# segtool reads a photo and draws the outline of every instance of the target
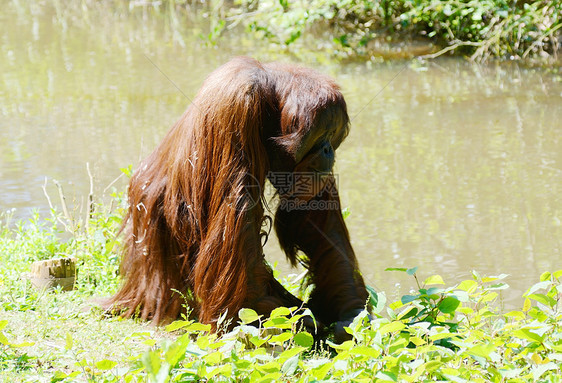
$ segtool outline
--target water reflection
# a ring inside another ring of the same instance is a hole
[[[539,69],[524,69],[514,65],[474,66],[459,60],[441,60],[430,64],[407,62],[376,64],[337,64],[311,54],[303,62],[335,77],[343,88],[353,120],[351,134],[338,152],[337,166],[343,203],[351,209],[348,226],[367,282],[393,295],[405,292],[414,283],[398,274],[382,271],[388,267],[418,267],[421,275],[442,274],[448,282],[468,278],[472,268],[486,275],[510,273],[510,283],[521,289],[537,279],[542,271],[562,268],[562,82],[559,74]],[[47,204],[41,188],[45,177],[61,180],[71,199],[78,203],[89,191],[85,162],[89,162],[96,178],[96,196],[120,174],[119,170],[147,155],[190,102],[206,74],[233,55],[246,54],[265,60],[287,58],[242,34],[221,41],[218,47],[207,47],[198,36],[209,26],[195,19],[179,20],[170,17],[157,17],[145,8],[131,12],[127,9],[108,10],[103,3],[85,12],[55,2],[53,6],[21,5],[10,3],[3,9],[0,48],[0,194],[0,211],[16,207],[19,218],[29,216],[31,207],[46,210]],[[273,240],[265,250],[271,260],[283,260]],[[508,304],[518,304],[519,290],[506,297]]]

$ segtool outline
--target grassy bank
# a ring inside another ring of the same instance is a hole
[[[508,286],[501,281],[506,276],[486,277],[474,273],[472,279],[453,283],[429,272],[412,269],[391,269],[387,273],[407,273],[412,276],[412,292],[399,301],[386,304],[383,292],[374,293],[372,298],[376,308],[371,321],[363,314],[349,327],[354,339],[341,345],[330,344],[314,345],[311,335],[294,327],[298,317],[292,309],[280,308],[269,318],[259,318],[260,328],[246,325],[258,318],[252,310],[241,311],[242,323],[231,332],[218,337],[208,331],[208,326],[186,320],[175,322],[166,328],[156,328],[142,322],[103,317],[99,309],[91,308],[92,298],[111,294],[118,285],[118,240],[115,236],[123,209],[123,200],[118,198],[112,207],[97,206],[91,218],[86,221],[56,214],[44,221],[37,216],[25,222],[12,222],[9,214],[2,214],[0,220],[0,251],[3,261],[0,265],[0,375],[3,381],[56,382],[88,381],[95,382],[186,382],[201,381],[272,382],[347,381],[362,382],[381,381],[532,382],[561,382],[560,367],[562,363],[562,271],[543,273],[537,283],[528,289],[518,311],[500,312],[493,304]],[[57,257],[77,257],[79,269],[75,290],[42,292],[34,289],[22,275],[28,272],[32,261]],[[291,292],[300,293],[295,275],[282,281]]]
[[[349,54],[368,55],[376,54],[376,44],[381,38],[404,41],[414,38],[423,39],[436,45],[432,52],[420,52],[432,58],[448,52],[467,55],[474,60],[483,60],[493,57],[515,59],[555,57],[560,47],[561,19],[562,6],[560,1],[507,1],[503,0],[469,1],[436,0],[428,1],[417,1],[405,0],[383,1],[315,0],[304,8],[303,3],[286,1],[261,1],[246,23],[250,29],[260,31],[280,43],[289,44],[309,30],[324,25],[328,27],[325,37],[332,40],[332,47]]]
[[[370,58],[381,57],[394,58],[419,56],[431,58],[446,54],[456,54],[468,56],[471,60],[482,61],[492,58],[516,60],[528,59],[546,62],[556,60],[561,45],[562,21],[562,5],[561,1],[475,0],[454,1],[450,0],[384,0],[378,1],[356,0],[314,0],[310,1],[272,0],[241,0],[233,3],[225,1],[214,2],[206,16],[215,19],[214,27],[207,37],[211,40],[239,25],[245,26],[246,30],[289,50],[297,50],[305,47],[325,51],[336,56]],[[194,2],[171,2],[165,2],[164,6],[188,10]]]

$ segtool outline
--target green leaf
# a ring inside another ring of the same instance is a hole
[[[177,363],[185,358],[185,354],[188,346],[191,340],[190,334],[186,333],[177,340],[170,345],[164,356],[165,361],[171,366],[175,367]]]
[[[527,329],[520,329],[513,332],[513,336],[520,337],[518,338],[529,340],[535,342],[542,343],[543,339],[544,338],[535,333]]]
[[[272,336],[269,341],[270,343],[277,344],[281,344],[288,340],[292,338],[293,336],[292,332],[285,332],[280,334]]]
[[[243,308],[239,310],[239,317],[243,325],[244,324],[249,324],[258,320],[261,316],[258,315],[254,310],[245,308]]]
[[[496,347],[491,343],[487,344],[480,344],[475,346],[471,348],[467,351],[470,355],[473,355],[478,357],[482,357],[488,359],[490,354]]]
[[[359,346],[349,350],[350,354],[354,355],[365,356],[373,358],[375,358],[379,357],[381,352],[378,350],[374,348],[365,346]]]
[[[320,381],[324,379],[327,374],[334,365],[334,362],[328,362],[330,363],[325,363],[315,368],[311,371],[311,375],[315,378]]]
[[[387,333],[400,331],[406,327],[404,323],[400,321],[396,321],[383,325],[379,330],[379,334],[383,335]]]
[[[0,320],[0,331],[4,329],[7,326],[8,322],[7,320]]]
[[[411,302],[417,300],[415,299],[419,298],[419,295],[403,295],[401,299],[401,303],[404,305]]]
[[[6,336],[5,337],[4,333],[0,332],[0,344],[6,345],[10,345],[10,343]]]
[[[468,292],[469,293],[473,292],[476,288],[478,284],[476,281],[472,280],[464,280],[458,285],[457,289]]]
[[[195,323],[192,323],[188,326],[184,328],[186,332],[192,333],[193,332],[208,332],[212,329],[210,324],[205,324],[197,322],[193,322]]]
[[[547,371],[551,370],[560,371],[560,365],[558,365],[552,362],[542,364],[532,368],[532,372],[534,381],[538,381],[541,376]],[[559,378],[561,376],[558,374],[555,375]],[[557,380],[553,380],[551,381],[555,381]]]
[[[73,345],[73,340],[72,335],[68,332],[66,333],[65,344],[65,348],[67,351],[72,349]]]
[[[558,302],[554,299],[546,295],[542,294],[531,294],[527,296],[527,298],[532,299],[538,302],[550,307],[554,307],[557,303]]]
[[[450,296],[444,299],[440,302],[439,303],[437,307],[440,312],[444,313],[449,314],[454,312],[457,308],[459,306],[460,302],[456,297]]]
[[[291,311],[289,308],[285,307],[279,307],[271,311],[270,317],[271,319],[283,316],[287,316],[291,315]]]
[[[385,271],[401,271],[405,272],[409,269],[405,268],[386,268]]]
[[[95,363],[96,368],[99,370],[104,371],[113,369],[117,364],[117,362],[110,360],[105,359]]]
[[[160,369],[161,365],[161,360],[158,352],[156,351],[151,351],[144,353],[141,359],[141,360],[148,374],[151,375],[156,376],[156,375]]]
[[[416,267],[410,268],[406,270],[406,273],[409,275],[414,275],[416,272],[418,268],[417,265]]]
[[[291,358],[305,350],[307,349],[303,347],[292,347],[282,352],[278,357],[279,360],[285,360]]]
[[[434,275],[429,277],[424,281],[424,285],[444,284],[445,284],[441,276],[439,275]]]
[[[545,289],[547,289],[551,284],[551,282],[549,281],[543,281],[535,284],[528,289],[525,295],[526,296],[532,294],[538,290]]]
[[[400,320],[404,320],[415,316],[418,314],[418,308],[414,307],[410,307],[410,309],[405,313],[399,317]]]
[[[376,307],[379,299],[378,297],[378,293],[374,290],[374,288],[368,285],[366,285],[366,288],[369,295],[369,305]]]
[[[284,362],[281,368],[281,372],[287,376],[295,375],[294,374],[298,366],[299,359],[299,355],[295,355]]]
[[[168,332],[172,332],[185,327],[191,324],[193,322],[191,321],[177,320],[166,326],[165,329]]]
[[[540,277],[540,281],[542,282],[545,281],[550,280],[552,274],[551,273],[547,271],[547,272],[542,273]]]
[[[300,332],[294,336],[294,342],[298,345],[303,347],[308,348],[312,346],[314,342],[314,339],[310,333],[306,332]]]

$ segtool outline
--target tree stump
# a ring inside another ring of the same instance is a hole
[[[39,289],[47,289],[61,287],[63,291],[69,291],[73,289],[76,276],[76,272],[75,259],[67,258],[59,258],[34,262],[31,266],[31,273],[29,274],[29,278],[33,286]]]

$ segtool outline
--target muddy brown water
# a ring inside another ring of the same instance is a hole
[[[378,63],[339,63],[319,54],[307,54],[298,62],[334,76],[342,87],[352,120],[351,134],[338,151],[336,169],[343,204],[352,212],[346,221],[366,282],[394,299],[414,286],[414,280],[399,273],[384,271],[388,267],[419,267],[420,278],[439,273],[449,285],[470,277],[473,269],[484,275],[510,274],[506,281],[513,287],[502,292],[501,299],[508,307],[519,307],[521,294],[544,271],[562,269],[562,76],[550,69],[527,69],[514,64],[475,65],[459,59],[443,59],[427,63],[415,60]],[[208,46],[198,35],[209,33],[209,21],[188,20],[180,23],[171,16],[159,16],[147,10],[109,9],[103,5],[87,10],[61,5],[31,5],[9,2],[0,15],[0,211],[15,209],[14,217],[27,219],[35,208],[47,215],[48,206],[41,187],[46,177],[52,200],[57,200],[52,178],[61,182],[71,206],[79,206],[90,189],[85,163],[89,163],[95,179],[96,199],[110,193],[104,190],[120,173],[119,168],[134,165],[152,150],[190,102],[206,75],[234,55],[248,55],[264,60],[298,61],[244,33],[227,37],[215,46]],[[278,263],[283,276],[291,272],[272,238],[266,247],[267,258]],[[122,178],[113,185],[122,191],[125,184]]]

